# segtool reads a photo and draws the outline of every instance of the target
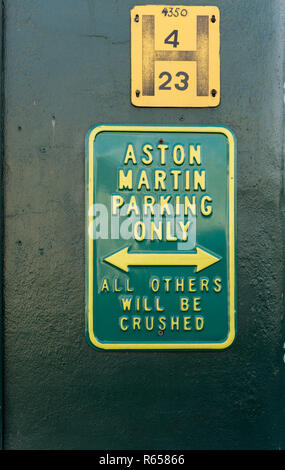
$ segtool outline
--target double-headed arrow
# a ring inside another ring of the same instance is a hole
[[[105,258],[104,261],[126,272],[129,272],[129,266],[197,266],[196,273],[206,268],[219,261],[220,261],[221,257],[211,254],[207,251],[197,246],[195,253],[170,253],[166,252],[162,253],[150,252],[145,252],[141,253],[133,252],[129,253],[129,247],[124,248]]]

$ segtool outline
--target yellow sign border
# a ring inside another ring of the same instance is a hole
[[[88,232],[88,288],[87,309],[88,331],[90,341],[96,348],[107,350],[121,350],[126,349],[131,350],[146,349],[150,350],[191,349],[225,349],[231,345],[235,338],[236,329],[235,322],[235,138],[233,133],[228,128],[221,126],[183,126],[143,126],[111,125],[99,125],[92,129],[89,135],[88,142],[88,171],[89,175],[88,184],[88,208],[94,204],[93,196],[94,192],[94,142],[97,135],[102,132],[160,132],[219,133],[227,136],[229,147],[229,250],[229,335],[223,343],[143,343],[102,343],[95,338],[93,326],[93,242],[92,233]],[[88,214],[88,219],[89,225],[93,230],[93,215]]]

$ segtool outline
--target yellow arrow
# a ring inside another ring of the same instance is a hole
[[[129,247],[124,248],[105,258],[104,261],[126,272],[129,272],[129,266],[197,266],[196,273],[210,266],[219,261],[222,258],[212,254],[207,251],[197,246],[196,249],[196,253],[169,253],[167,252],[163,253],[149,252],[138,253],[134,252],[128,253]]]

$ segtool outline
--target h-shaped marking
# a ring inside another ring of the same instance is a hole
[[[197,16],[197,49],[194,51],[173,51],[155,50],[155,19],[154,15],[142,15],[142,94],[145,96],[154,96],[155,92],[155,61],[194,61],[197,65],[197,96],[209,96],[209,16]]]

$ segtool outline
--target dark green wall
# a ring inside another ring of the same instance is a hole
[[[4,279],[4,449],[274,449],[284,447],[284,298],[284,223],[285,197],[283,185],[283,86],[284,2],[280,0],[194,0],[196,5],[218,5],[221,13],[221,105],[215,109],[140,109],[130,105],[130,28],[129,11],[136,2],[129,0],[5,0],[5,144],[4,167],[5,226]],[[230,127],[237,135],[238,151],[237,231],[238,289],[238,335],[230,350],[206,352],[97,352],[87,345],[84,334],[84,139],[88,129],[99,123],[160,124],[218,124]]]
[[[0,176],[0,209],[1,213],[0,220],[0,271],[1,269],[0,276],[1,285],[0,292],[0,371],[1,375],[0,386],[0,450],[3,446],[3,387],[4,383],[3,381],[4,377],[3,362],[3,326],[4,322],[3,313],[3,291],[2,287],[3,283],[3,235],[4,220],[3,193],[3,141],[4,143],[3,134],[4,112],[4,85],[3,40],[4,24],[3,5],[0,3],[0,62],[1,66],[0,79],[0,88],[1,92],[0,101]]]

